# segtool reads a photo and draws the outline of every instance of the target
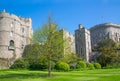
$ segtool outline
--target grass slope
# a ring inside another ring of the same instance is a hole
[[[103,69],[99,70],[94,70],[78,71],[62,72],[52,72],[53,76],[54,77],[49,78],[48,76],[47,78],[47,72],[45,71],[36,71],[20,70],[15,70],[17,71],[9,70],[1,70],[0,73],[0,81],[120,81],[120,69]]]

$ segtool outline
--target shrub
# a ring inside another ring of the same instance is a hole
[[[30,65],[29,69],[34,70],[40,70],[45,68],[46,67],[45,63],[44,66],[40,66],[42,65],[39,63],[34,63],[30,64]]]
[[[93,62],[92,64],[91,62],[88,66],[89,69],[91,70],[95,69]]]
[[[78,61],[76,65],[77,70],[78,69],[81,69],[86,68],[86,63],[83,61]]]
[[[95,70],[96,69],[101,69],[101,65],[98,63],[94,63]]]
[[[63,62],[57,62],[55,66],[55,69],[61,71],[69,71],[70,69],[70,67],[67,63]]]
[[[120,64],[118,63],[117,65],[116,63],[114,64],[108,65],[102,68],[105,69],[111,69],[120,68]]]
[[[35,62],[36,63],[32,63],[29,68],[29,69],[34,70],[43,70],[48,69],[48,62],[43,62],[39,63]],[[55,65],[55,64],[52,60],[51,62],[51,69],[53,69]]]
[[[10,68],[13,69],[24,69],[29,67],[29,63],[22,58],[19,58],[19,60],[18,58]]]

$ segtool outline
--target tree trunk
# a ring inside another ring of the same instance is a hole
[[[48,77],[51,77],[51,61],[49,59],[48,66]]]

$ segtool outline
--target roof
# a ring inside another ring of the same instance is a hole
[[[115,27],[120,28],[120,24],[110,23],[101,23],[103,24],[99,24],[94,26],[89,29],[92,30],[100,28],[102,28],[105,27],[103,28],[108,27]]]

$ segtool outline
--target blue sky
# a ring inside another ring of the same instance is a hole
[[[0,10],[1,12],[3,8],[7,10],[5,11],[11,13],[18,15],[18,16],[27,17],[31,17],[33,22],[33,29],[35,29],[40,26],[46,22],[47,22],[48,14],[51,13],[53,17],[53,20],[58,24],[60,28],[63,28],[72,33],[74,33],[74,29],[75,31],[78,27],[78,24],[82,24],[88,29],[93,26],[97,24],[108,22],[112,22],[118,24],[120,24],[120,0],[0,0]]]

